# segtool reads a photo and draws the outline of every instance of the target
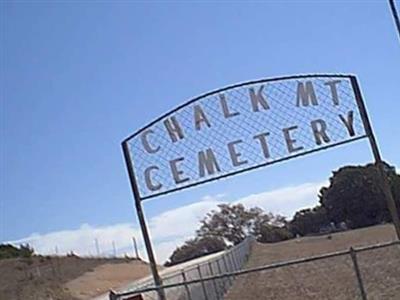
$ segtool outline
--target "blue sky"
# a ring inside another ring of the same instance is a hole
[[[247,80],[299,73],[354,73],[358,76],[384,159],[400,167],[399,140],[400,45],[386,1],[268,1],[254,3],[236,2],[229,3],[133,2],[35,2],[1,2],[1,188],[0,241],[21,240],[34,234],[42,235],[71,230],[105,228],[125,223],[130,228],[137,229],[137,221],[120,147],[121,140],[155,118],[190,98],[212,89]],[[148,218],[154,220],[168,212],[212,198],[216,201],[235,201],[249,195],[320,183],[328,179],[332,171],[343,165],[365,163],[373,160],[367,142],[362,141],[310,156],[145,202],[144,207]],[[309,195],[306,203],[315,203],[318,196]]]

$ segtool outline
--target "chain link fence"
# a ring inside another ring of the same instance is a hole
[[[284,78],[268,79],[244,83],[218,90],[193,99],[151,123],[124,141],[127,145],[141,199],[146,199],[213,180],[229,176],[249,170],[365,137],[366,135],[354,90],[355,78],[345,75],[302,75]]]
[[[183,271],[172,278],[166,278],[163,285],[168,300],[211,300],[224,299],[228,300],[283,299],[362,299],[379,299],[396,300],[400,295],[400,241],[391,242],[341,251],[305,258],[271,264],[254,268],[242,269],[251,249],[251,240],[247,240],[237,248],[227,252],[219,258]],[[157,299],[156,289],[153,285],[122,294],[110,293],[110,300]],[[232,257],[240,258],[236,265],[232,260],[231,267],[223,268],[224,262],[224,256],[226,262]],[[231,251],[237,251],[235,256]]]
[[[165,289],[167,299],[182,300],[186,299],[191,300],[197,299],[212,300],[220,299],[233,283],[233,277],[227,277],[215,278],[210,280],[206,279],[241,270],[249,257],[251,247],[254,237],[249,236],[239,244],[219,254],[213,255],[208,259],[197,264],[185,267],[175,272],[164,275],[160,274],[164,286],[174,285],[174,289]],[[126,300],[134,297],[131,295],[141,294],[142,298],[147,300],[158,299],[156,291],[154,287],[153,280],[149,278],[145,281],[133,286],[122,292],[110,291],[110,300]]]
[[[397,300],[400,295],[400,241],[386,243],[357,248],[300,259],[292,260],[244,270],[234,287],[223,297],[227,300],[235,300],[244,299],[248,300],[263,299],[332,299],[341,300],[374,299]]]

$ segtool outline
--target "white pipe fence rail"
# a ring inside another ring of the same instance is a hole
[[[213,256],[209,259],[200,263],[183,268],[180,270],[171,274],[161,275],[164,286],[174,285],[175,289],[165,289],[166,296],[168,300],[181,300],[185,299],[192,300],[198,299],[211,300],[216,300],[221,298],[222,296],[233,283],[233,277],[220,278],[213,280],[207,280],[203,279],[229,273],[240,271],[249,257],[251,245],[255,238],[250,236],[237,245],[225,251],[218,255]],[[158,289],[154,287],[153,280],[150,279],[129,290],[116,292],[117,291],[110,291],[109,300],[127,300],[134,295],[140,294],[144,300],[158,299],[156,291]],[[196,281],[196,284],[187,284],[194,281]]]

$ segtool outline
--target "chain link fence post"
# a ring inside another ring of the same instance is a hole
[[[209,300],[207,293],[206,287],[205,286],[205,282],[203,281],[203,277],[201,272],[201,268],[200,265],[197,265],[197,269],[199,278],[201,280],[201,284],[203,292],[204,298],[205,300]]]
[[[356,253],[356,251],[354,251],[353,247],[350,247],[350,254],[353,264],[357,279],[359,288],[360,290],[362,300],[367,300],[366,292],[364,287],[361,274],[358,263]]]
[[[223,254],[222,258],[226,272],[230,272],[233,271],[229,269],[227,262],[227,256],[224,252],[224,256]],[[227,278],[229,286],[232,285],[232,278],[233,277],[229,276]]]
[[[234,269],[235,271],[239,269],[236,258],[235,259],[235,255],[233,255],[233,251],[230,252],[234,267]]]
[[[216,297],[217,300],[218,298],[218,289],[215,279],[213,279],[211,280],[213,284]],[[211,278],[213,275],[214,277],[214,272],[212,267],[212,263],[210,262],[208,262],[208,266]]]
[[[224,294],[226,290],[226,287],[225,282],[226,278],[221,278],[220,281],[220,285],[222,288],[222,294]],[[216,261],[219,274],[220,275],[222,275],[223,274],[222,269],[220,264],[220,260],[222,259],[217,259]]]
[[[184,270],[182,270],[181,273],[185,289],[187,297],[188,300],[192,300],[192,299],[189,287],[187,283],[187,280],[186,275]]]

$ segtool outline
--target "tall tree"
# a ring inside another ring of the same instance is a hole
[[[382,189],[379,183],[379,172],[374,164],[369,164],[365,166],[346,166],[333,173],[333,175],[330,179],[330,185],[321,189],[319,194],[321,204],[326,210],[328,219],[336,223],[345,222],[351,228],[363,227],[381,223],[391,221],[390,215]],[[400,176],[395,172],[395,168],[386,164],[385,168],[398,209],[400,207]]]
[[[309,234],[316,233],[320,232],[321,228],[328,226],[330,222],[327,215],[325,207],[317,206],[313,208],[303,209],[297,212],[292,219],[289,224],[290,231],[295,235],[299,234],[303,236]]]
[[[264,233],[266,233],[266,228],[277,227],[285,227],[286,221],[284,217],[270,213],[266,213],[260,208],[256,207],[247,209],[241,204],[221,204],[217,206],[219,210],[214,210],[207,214],[205,218],[201,222],[201,227],[196,232],[197,236],[202,237],[219,237],[230,243],[235,245],[239,243],[247,236],[251,234],[257,237],[257,239]]]
[[[207,214],[205,218],[201,221],[201,226],[196,232],[196,237],[185,242],[182,246],[175,249],[165,266],[170,266],[179,263],[198,257],[225,249],[229,245],[235,245],[241,242],[247,236],[251,234],[256,237],[258,241],[267,243],[285,240],[291,237],[291,233],[286,228],[287,223],[284,217],[270,213],[266,213],[260,208],[253,208],[247,209],[241,204],[219,204],[217,210],[213,210]]]
[[[226,244],[222,239],[213,237],[206,237],[202,238],[196,238],[187,240],[182,246],[175,249],[168,260],[165,264],[165,266],[170,266],[174,265],[209,254],[224,250],[226,248]]]
[[[253,214],[258,215],[259,212],[255,210],[251,213],[245,210],[244,206],[240,204],[235,205],[223,204],[218,205],[219,210],[213,210],[207,214],[205,218],[201,222],[201,227],[196,232],[197,236],[202,237],[220,237],[234,244],[238,244],[250,233],[252,225],[252,219],[250,215]]]

